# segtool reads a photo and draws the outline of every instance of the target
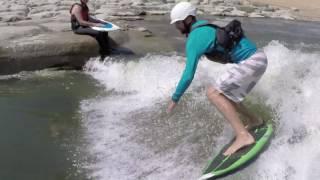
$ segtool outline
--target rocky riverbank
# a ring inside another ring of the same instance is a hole
[[[0,3],[1,7],[0,10],[0,22],[14,22],[26,20],[54,19],[58,21],[60,20],[64,21],[69,19],[69,9],[71,5],[78,1],[74,0],[2,0]],[[168,13],[171,9],[179,0],[119,0],[90,0],[89,4],[91,12],[98,17],[106,19],[121,19],[132,20],[141,19],[141,16],[146,15],[163,15]],[[207,14],[225,16],[263,17],[294,19],[293,12],[297,10],[293,8],[281,8],[257,2],[253,2],[246,0],[191,0],[191,2],[197,5],[199,10],[199,14]]]
[[[58,66],[64,64],[69,64],[81,67],[86,60],[91,56],[97,55],[97,44],[91,37],[74,35],[70,29],[70,20],[69,8],[77,0],[0,0],[0,6],[0,74],[4,74],[15,73],[24,70],[31,70],[54,66]],[[174,51],[172,46],[161,33],[153,33],[140,24],[139,26],[135,25],[138,20],[142,20],[153,15],[168,15],[171,9],[177,1],[171,0],[90,0],[89,5],[91,13],[96,17],[109,20],[118,24],[122,27],[122,31],[111,32],[110,37],[114,40],[113,47],[123,47],[137,54],[144,54],[149,52],[166,51]],[[261,17],[282,18],[292,20],[296,19],[294,13],[298,9],[290,8],[280,8],[256,2],[253,3],[246,0],[191,0],[191,2],[197,5],[199,14],[205,14],[221,16],[252,17]]]

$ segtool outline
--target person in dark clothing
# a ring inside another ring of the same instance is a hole
[[[87,5],[87,4],[89,0],[80,0],[80,3],[76,3],[72,5],[70,9],[71,19],[71,27],[73,31],[75,34],[84,35],[88,35],[96,39],[98,43],[100,48],[99,52],[102,60],[104,59],[106,55],[110,54],[110,48],[109,43],[108,32],[102,32],[89,28],[93,26],[102,27],[104,22],[98,20],[89,16],[89,9]]]

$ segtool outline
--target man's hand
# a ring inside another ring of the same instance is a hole
[[[177,103],[171,100],[167,109],[167,113],[170,114],[176,106],[177,104]]]

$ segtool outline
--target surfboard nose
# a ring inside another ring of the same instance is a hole
[[[206,180],[215,176],[216,175],[212,173],[208,173],[204,175],[199,178],[198,180]]]

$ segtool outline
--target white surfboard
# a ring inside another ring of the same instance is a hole
[[[121,28],[114,24],[110,22],[102,20],[103,19],[97,19],[99,20],[103,22],[104,22],[104,27],[90,27],[93,29],[99,31],[108,31],[106,32],[110,31],[113,31],[121,29]]]

